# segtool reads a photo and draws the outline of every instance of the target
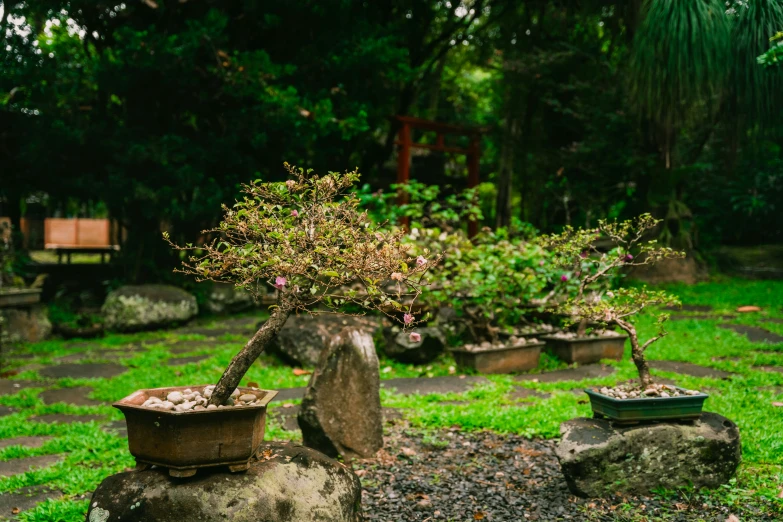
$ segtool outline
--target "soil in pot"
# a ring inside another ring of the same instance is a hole
[[[560,332],[540,337],[546,342],[548,350],[560,359],[570,364],[574,363],[587,364],[598,362],[603,359],[622,360],[625,342],[628,336],[609,330],[600,330],[579,338],[575,332]]]
[[[454,348],[450,350],[458,366],[462,368],[469,368],[481,373],[511,373],[529,370],[538,367],[541,350],[545,344],[534,339],[528,339],[512,336],[505,342],[492,343],[486,342],[478,344],[468,344],[460,348]]]
[[[709,396],[697,390],[690,390],[666,384],[654,384],[644,388],[634,384],[623,384],[612,388],[606,387],[589,389],[585,390],[590,398],[593,411],[596,417],[604,417],[620,422],[634,423],[644,421],[677,420],[685,420],[698,418],[701,414],[704,402]]]

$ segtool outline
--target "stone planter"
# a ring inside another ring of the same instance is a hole
[[[248,388],[238,388],[242,394],[253,394],[262,399],[262,404],[253,406],[230,407],[208,410],[177,412],[149,408],[140,406],[152,396],[164,399],[170,392],[188,389],[202,391],[206,386],[174,387],[140,390],[114,404],[125,416],[127,425],[129,450],[141,468],[155,465],[168,468],[170,476],[185,477],[194,475],[199,467],[228,466],[231,471],[242,471],[247,469],[250,461],[263,441],[267,405],[278,392]]]
[[[699,418],[702,413],[703,405],[708,395],[701,392],[697,395],[670,397],[657,397],[630,399],[618,399],[604,395],[592,389],[584,389],[590,398],[593,415],[598,418],[604,418],[623,423],[634,423],[642,421],[681,420],[690,420]],[[686,390],[678,388],[682,393]]]
[[[41,289],[37,288],[9,288],[4,289],[0,289],[0,308],[6,308],[33,305],[40,302]]]
[[[627,336],[605,336],[589,337],[566,339],[554,336],[542,336],[541,339],[546,342],[547,350],[560,359],[570,364],[575,363],[586,364],[598,362],[603,359],[610,359],[621,360],[624,352],[624,346]]]
[[[528,342],[528,343],[512,346],[493,347],[493,348],[474,351],[460,348],[451,348],[450,350],[459,368],[472,369],[479,373],[498,374],[520,372],[538,367],[541,350],[545,343],[541,342]]]

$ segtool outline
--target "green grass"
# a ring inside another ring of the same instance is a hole
[[[657,375],[674,379],[684,387],[705,390],[711,395],[704,407],[734,420],[741,429],[743,461],[735,482],[718,490],[701,494],[700,501],[736,506],[768,501],[783,506],[777,497],[783,483],[783,409],[772,402],[782,402],[783,374],[763,371],[755,366],[770,365],[783,366],[783,345],[752,344],[742,335],[717,327],[721,319],[673,321],[668,324],[669,335],[648,349],[648,358],[687,361],[739,374],[730,380],[691,377],[652,370]],[[109,406],[44,405],[37,396],[41,389],[28,389],[11,396],[0,396],[0,404],[17,408],[19,412],[0,418],[0,438],[27,435],[50,435],[56,437],[39,448],[8,447],[0,451],[0,460],[46,454],[63,454],[63,461],[52,466],[13,477],[0,477],[0,493],[13,491],[25,486],[44,484],[64,492],[67,499],[47,502],[23,514],[22,521],[82,520],[86,502],[80,495],[89,494],[106,476],[134,465],[124,440],[103,432],[102,422],[68,425],[48,425],[26,421],[29,416],[51,413],[103,414],[106,423],[123,418],[120,413]],[[610,361],[617,373],[606,378],[557,383],[515,382],[512,376],[488,376],[489,384],[476,387],[466,393],[405,397],[383,389],[383,406],[400,408],[414,427],[427,431],[427,443],[435,447],[443,444],[438,429],[458,424],[468,430],[488,429],[503,433],[517,433],[529,437],[557,438],[560,423],[573,417],[591,415],[586,398],[569,391],[575,388],[636,378],[628,347],[623,361]],[[199,337],[157,332],[135,335],[110,335],[91,344],[97,349],[115,348],[146,339],[161,338],[161,342],[148,347],[147,351],[116,362],[128,366],[128,372],[110,379],[62,379],[55,384],[60,387],[87,385],[94,388],[93,398],[113,402],[140,388],[211,383],[220,377],[222,370],[245,339],[226,335],[214,346],[198,348],[187,354],[171,354],[168,348]],[[733,313],[739,305],[758,305],[764,309],[760,313],[740,314],[732,322],[755,325],[783,334],[783,325],[761,321],[769,317],[783,318],[783,282],[725,280],[691,286],[674,285],[666,288],[679,295],[685,304],[710,304],[718,314]],[[295,376],[291,368],[266,355],[252,367],[244,381],[254,381],[266,388],[275,389],[307,385],[308,376]],[[39,379],[36,368],[51,363],[55,358],[88,348],[73,348],[60,340],[25,346],[22,350],[36,357],[12,363],[17,367],[30,366],[13,378]],[[449,375],[454,372],[452,359],[445,355],[428,366],[407,365],[381,359],[381,378]],[[550,398],[509,399],[508,394],[519,385],[551,394]],[[183,366],[169,367],[164,363],[168,358],[207,353],[210,358]],[[298,440],[300,434],[286,431],[270,420],[266,437],[281,440]],[[652,314],[640,317],[638,323],[642,338],[655,332]],[[563,367],[564,363],[544,354],[541,367],[547,370]],[[443,403],[464,400],[465,404]]]

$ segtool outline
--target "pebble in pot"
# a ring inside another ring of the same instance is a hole
[[[236,388],[232,393],[226,404],[218,406],[208,404],[210,398],[215,387],[213,384],[205,387],[203,391],[188,389],[181,391],[173,391],[169,393],[163,398],[152,396],[145,401],[142,405],[143,407],[160,409],[169,411],[184,412],[209,410],[228,407],[239,407],[260,405],[262,403],[261,399],[253,393],[242,393]]]

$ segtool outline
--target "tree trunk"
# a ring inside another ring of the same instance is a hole
[[[217,406],[225,403],[255,361],[261,354],[269,343],[282,328],[291,312],[291,307],[282,303],[273,310],[269,318],[232,360],[218,382],[211,396],[209,403]]]
[[[652,385],[653,381],[650,373],[648,364],[644,356],[644,349],[639,345],[638,336],[635,328],[632,324],[618,320],[617,322],[618,326],[627,333],[628,333],[632,347],[632,357],[633,361],[636,366],[639,375],[640,383],[643,389]]]

